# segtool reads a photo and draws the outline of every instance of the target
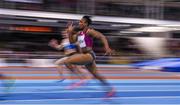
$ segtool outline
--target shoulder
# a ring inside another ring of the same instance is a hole
[[[86,32],[86,34],[91,35],[93,35],[91,34],[95,32],[95,29],[91,28],[88,28]]]
[[[62,44],[67,42],[69,40],[65,39],[62,39],[61,44],[62,42]]]
[[[94,29],[92,28],[88,28],[86,32],[94,31]]]

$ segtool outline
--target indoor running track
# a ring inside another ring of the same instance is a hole
[[[0,68],[0,72],[12,76],[17,79],[16,80],[13,85],[8,92],[3,90],[7,89],[1,83],[0,88],[0,105],[7,105],[32,104],[36,105],[43,104],[41,105],[48,104],[60,104],[71,105],[80,104],[84,105],[89,104],[93,105],[97,104],[106,105],[116,104],[121,105],[180,105],[180,73],[163,72],[150,70],[146,71],[147,70],[139,70],[122,68],[118,66],[105,66],[100,65],[102,66],[98,66],[99,72],[102,75],[107,78],[107,79],[116,90],[116,95],[109,99],[105,99],[105,92],[102,88],[98,81],[94,80],[90,80],[85,84],[78,88],[71,90],[65,89],[72,83],[78,81],[74,75],[74,80],[68,79],[62,82],[57,81],[59,77],[56,68],[42,68],[8,67]],[[69,74],[67,72],[66,77],[69,78]]]

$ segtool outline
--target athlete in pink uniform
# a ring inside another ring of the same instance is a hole
[[[115,92],[114,93],[114,88],[112,88],[108,82],[101,76],[96,72],[97,70],[95,59],[95,54],[92,49],[93,45],[93,38],[96,38],[101,40],[104,45],[104,46],[106,53],[107,54],[111,54],[112,52],[111,48],[110,48],[107,40],[105,36],[101,33],[91,28],[89,28],[90,23],[91,25],[91,20],[89,16],[84,16],[79,22],[79,28],[83,31],[81,31],[77,34],[72,34],[70,38],[70,42],[73,43],[77,41],[79,44],[82,51],[82,53],[76,54],[73,55],[68,57],[67,59],[63,61],[66,64],[74,64],[85,65],[85,66],[88,70],[93,76],[93,77],[97,79],[104,85],[108,87],[107,90],[108,91],[107,96],[113,96]],[[71,28],[69,28],[69,31],[71,31]]]

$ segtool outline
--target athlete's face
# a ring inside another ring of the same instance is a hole
[[[87,25],[87,24],[86,20],[82,18],[79,22],[79,27],[80,29],[84,29]]]

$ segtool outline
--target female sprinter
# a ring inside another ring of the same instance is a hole
[[[109,87],[107,88],[106,89],[108,98],[114,95],[115,93],[114,88],[112,88],[108,82],[101,76],[96,72],[97,69],[95,59],[96,59],[95,54],[93,51],[92,46],[93,48],[93,38],[96,38],[101,40],[104,45],[106,52],[105,54],[111,54],[112,52],[111,48],[110,48],[107,40],[105,36],[101,33],[89,27],[90,23],[91,25],[91,20],[89,16],[84,16],[79,22],[79,28],[82,30],[77,34],[71,34],[70,41],[71,43],[78,42],[82,51],[82,53],[76,54],[70,56],[62,62],[65,63],[67,65],[72,64],[85,65],[85,66],[88,70],[93,76],[94,78],[99,80],[104,86]],[[74,27],[70,27],[68,31],[71,31],[73,28]]]
[[[63,81],[64,79],[65,81],[65,77],[63,75],[63,63],[61,63],[62,61],[66,59],[70,56],[76,53],[80,53],[81,51],[81,49],[80,49],[78,44],[76,43],[71,44],[69,41],[69,39],[67,29],[63,31],[62,30],[62,35],[64,39],[62,40],[60,44],[58,44],[58,41],[54,39],[52,39],[49,43],[50,46],[58,50],[62,50],[63,48],[65,56],[65,57],[62,58],[56,61],[55,63],[57,66],[59,70],[58,69],[59,74],[63,77],[62,78],[59,82]],[[65,64],[68,69],[72,72],[80,76],[80,79],[86,79],[80,74],[82,74],[78,67],[74,65],[70,64]],[[78,31],[74,30],[73,29],[73,33],[75,33]]]

